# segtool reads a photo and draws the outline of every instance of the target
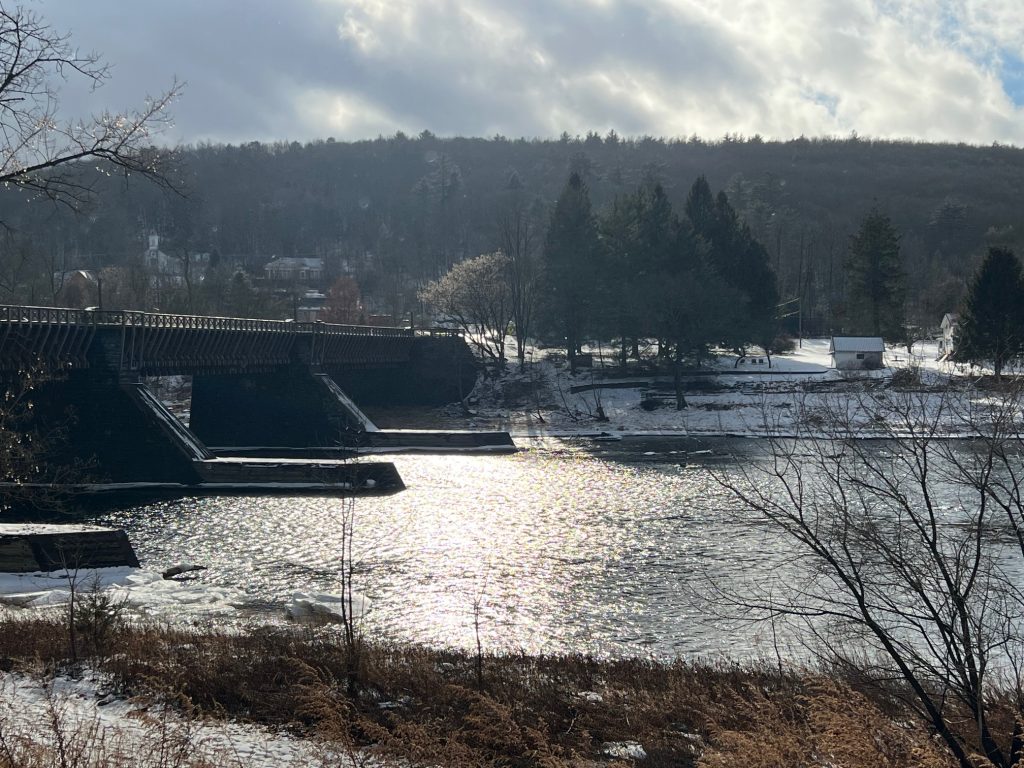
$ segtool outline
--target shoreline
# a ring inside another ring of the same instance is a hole
[[[122,625],[97,640],[83,640],[72,660],[66,628],[60,619],[6,620],[0,623],[0,655],[7,660],[0,700],[6,711],[27,714],[5,720],[5,729],[44,742],[49,731],[97,721],[101,737],[90,748],[133,742],[136,755],[154,738],[199,733],[200,740],[174,743],[208,759],[207,765],[286,766],[510,765],[564,767],[636,764],[651,766],[746,766],[750,768],[805,764],[811,755],[829,755],[830,763],[855,768],[882,765],[952,765],[894,688],[883,694],[837,676],[799,667],[759,663],[687,661],[662,662],[641,658],[599,660],[585,655],[477,654],[360,639],[352,645],[331,628],[258,631],[231,635],[213,630],[188,632],[144,625]],[[55,700],[58,717],[41,719],[33,715]],[[245,756],[235,764],[223,755]]]

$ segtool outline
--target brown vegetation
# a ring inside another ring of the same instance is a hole
[[[89,647],[93,668],[103,671],[120,694],[170,700],[188,718],[223,718],[262,724],[325,739],[341,752],[358,750],[422,764],[450,766],[558,766],[616,762],[606,754],[608,742],[638,741],[647,753],[643,766],[952,766],[942,747],[908,713],[854,691],[846,682],[752,666],[679,662],[669,664],[640,659],[602,661],[582,656],[484,656],[480,685],[473,655],[372,642],[360,649],[358,694],[348,694],[349,658],[333,628],[295,630],[259,629],[247,634],[198,633],[155,627],[126,627],[103,639],[103,647]],[[59,671],[67,662],[67,633],[59,620],[6,620],[0,624],[0,660],[5,670],[29,665]]]

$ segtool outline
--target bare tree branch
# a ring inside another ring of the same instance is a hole
[[[0,182],[6,187],[20,187],[51,201],[77,209],[89,198],[95,177],[112,173],[139,174],[167,188],[174,188],[167,175],[173,154],[153,147],[154,136],[170,124],[169,105],[180,93],[183,85],[175,81],[167,92],[147,100],[141,109],[116,114],[104,112],[84,120],[63,120],[59,114],[59,86],[73,77],[86,80],[93,89],[102,85],[109,76],[109,68],[96,53],[83,53],[72,46],[70,36],[53,30],[37,13],[17,6],[14,10],[0,9]],[[97,174],[91,180],[86,172]]]

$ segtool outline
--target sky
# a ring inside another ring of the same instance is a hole
[[[164,140],[176,143],[373,138],[394,133],[555,138],[564,132],[717,139],[727,135],[784,139],[800,136],[851,136],[1024,146],[1024,3],[1019,0],[174,0],[36,0],[30,5],[82,49],[99,52],[112,66],[110,80],[97,92],[65,85],[61,105],[67,116],[127,109],[170,87],[175,78],[186,83]]]

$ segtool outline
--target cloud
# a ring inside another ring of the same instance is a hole
[[[441,135],[553,136],[616,129],[620,134],[718,137],[728,133],[782,138],[828,134],[1024,144],[1024,89],[1019,51],[1024,50],[1024,7],[1016,0],[569,0],[297,0],[286,4],[264,0],[180,0],[177,4],[124,3],[113,0],[46,0],[39,10],[57,27],[72,30],[76,44],[100,50],[116,67],[111,83],[95,94],[69,94],[67,107],[81,111],[136,103],[177,76],[189,85],[176,109],[176,137],[186,140],[354,139],[427,128]]]

